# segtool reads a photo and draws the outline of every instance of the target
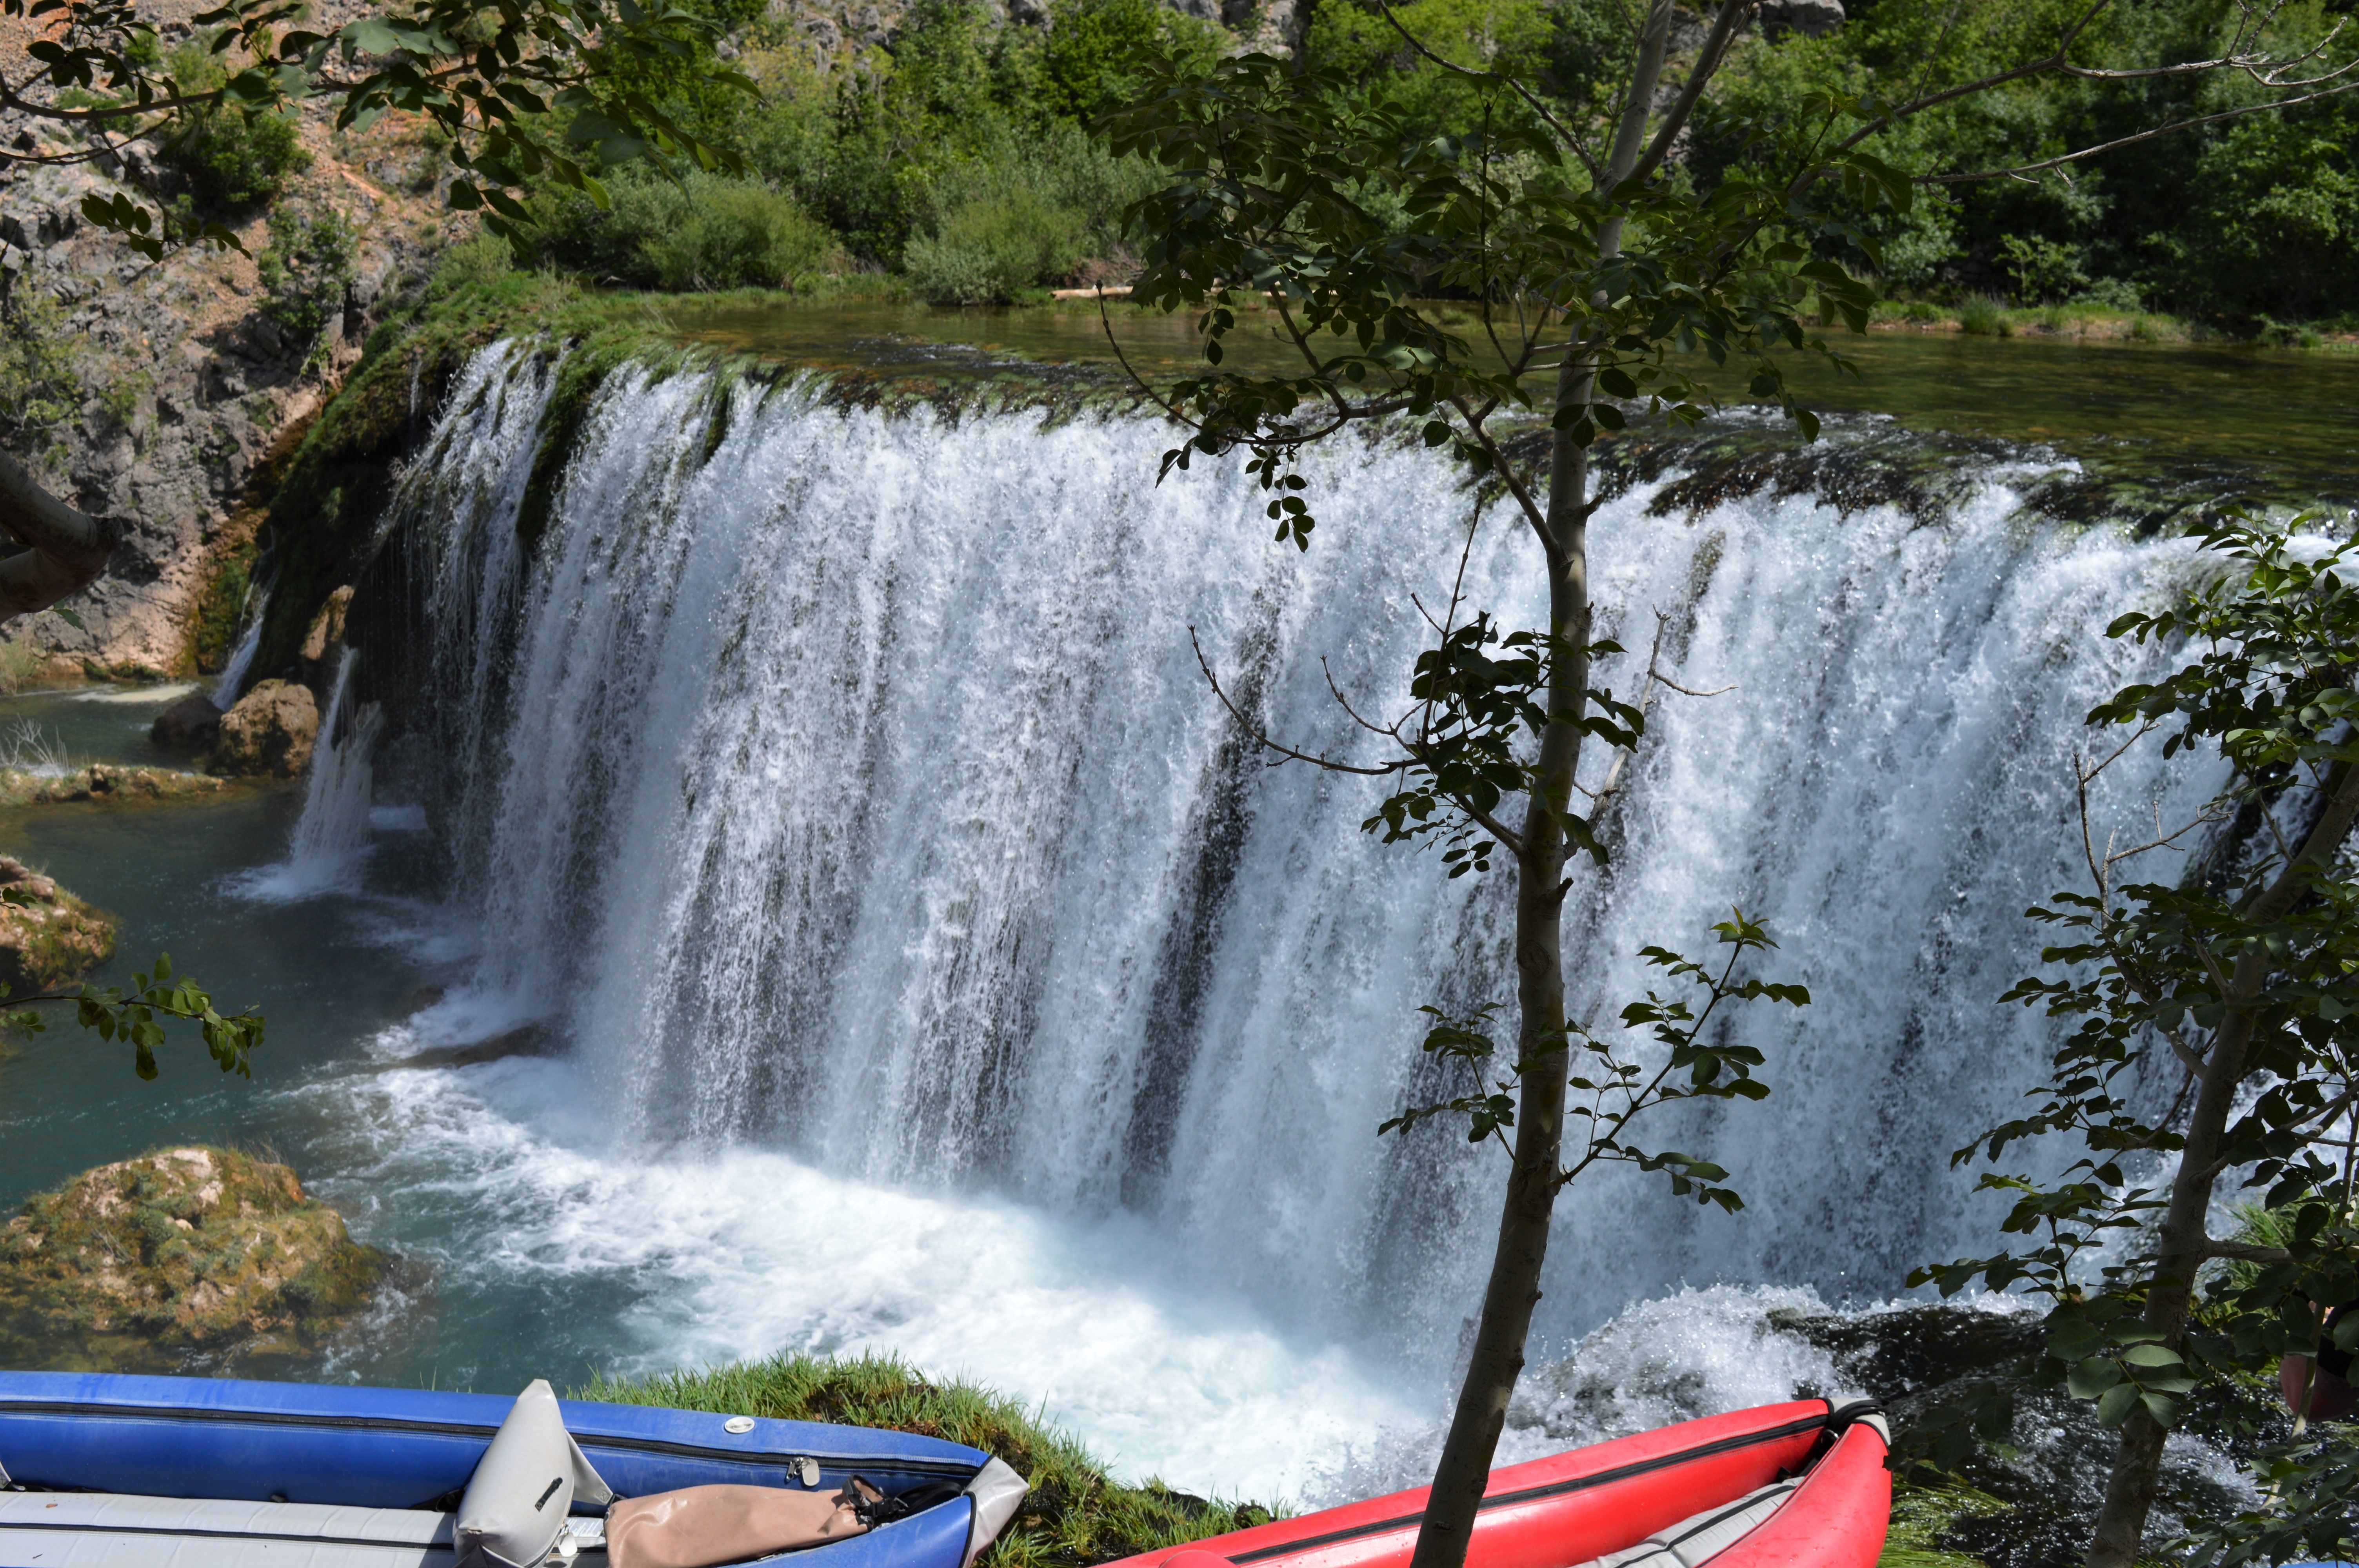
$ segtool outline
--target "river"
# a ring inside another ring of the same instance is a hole
[[[252,1084],[223,1078],[189,1044],[141,1085],[122,1053],[60,1030],[0,1055],[0,1201],[160,1142],[235,1140],[276,1149],[368,1239],[413,1260],[412,1283],[337,1346],[314,1376],[493,1390],[798,1349],[891,1351],[1037,1401],[1125,1472],[1206,1491],[1315,1499],[1414,1476],[1439,1416],[1484,1255],[1495,1162],[1444,1138],[1378,1142],[1374,1128],[1414,1087],[1420,1005],[1500,995],[1503,914],[1490,891],[1360,834],[1367,792],[1245,757],[1197,672],[1189,631],[1287,735],[1348,745],[1324,679],[1375,701],[1397,688],[1467,517],[1467,497],[1420,452],[1386,446],[1317,460],[1322,532],[1307,556],[1270,546],[1251,486],[1226,468],[1154,484],[1164,430],[1136,417],[849,412],[801,391],[620,376],[595,404],[536,556],[509,527],[544,389],[539,369],[494,350],[475,362],[401,493],[436,559],[426,682],[399,768],[334,757],[328,788],[266,784],[168,807],[53,806],[8,814],[0,842],[126,920],[115,979],[158,949],[272,1022]],[[1899,440],[1955,481],[1934,507],[1762,489],[1655,514],[1676,470],[1636,484],[1601,514],[1594,549],[1608,631],[1642,646],[1660,609],[1683,681],[1736,692],[1663,707],[1633,774],[1614,872],[1582,896],[1571,936],[1584,1011],[1643,989],[1641,943],[1694,946],[1732,900],[1767,916],[1817,1001],[1802,1020],[1746,1016],[1777,1097],[1691,1123],[1752,1200],[1734,1219],[1612,1179],[1569,1195],[1540,1323],[1545,1361],[1626,1313],[1584,1352],[1611,1429],[1787,1395],[1831,1368],[1766,1325],[1771,1307],[1890,1301],[1909,1265],[1974,1245],[1994,1218],[1946,1164],[1958,1136],[2003,1112],[2045,1052],[2038,1022],[1992,1004],[2037,949],[2021,908],[2071,878],[2068,762],[2088,703],[2140,667],[2100,626],[2185,579],[2190,551],[2168,531],[2035,515],[2024,497],[2095,467],[2147,461],[2159,489],[2347,494],[2351,364],[2320,355],[2237,358],[2274,399],[2268,437],[2234,439],[2162,391],[2216,373],[2219,351],[1875,340],[1864,358],[1910,424],[1975,433],[1948,445],[1853,419],[1833,438],[1870,468]],[[147,760],[145,724],[176,692],[101,688],[7,698],[0,719],[82,760]],[[973,375],[1049,315],[910,321],[906,312],[845,353]],[[1531,614],[1519,538],[1490,529],[1470,567],[1477,601]],[[529,1024],[558,1048],[458,1069],[397,1064]],[[2200,796],[2206,780],[2128,772],[2098,804],[2116,815]],[[807,360],[794,330],[856,338],[841,316],[734,328],[733,348]]]

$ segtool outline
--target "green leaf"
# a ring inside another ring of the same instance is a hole
[[[2067,1376],[2068,1388],[2074,1397],[2085,1400],[2095,1399],[2122,1383],[2124,1374],[2121,1367],[2110,1358],[2093,1357],[2077,1363]]]
[[[78,630],[87,630],[79,613],[71,608],[62,604],[50,605],[51,611],[69,625]]]
[[[2097,1401],[2096,1413],[2101,1423],[2109,1428],[2120,1426],[2141,1399],[2140,1391],[2135,1383],[2122,1382],[2109,1389]]]

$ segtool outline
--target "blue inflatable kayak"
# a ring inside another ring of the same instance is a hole
[[[745,1550],[745,1528],[770,1528],[788,1516],[821,1522],[778,1539],[819,1568],[969,1568],[1021,1502],[1023,1482],[983,1451],[909,1433],[647,1407],[557,1400],[540,1382],[518,1397],[203,1379],[0,1372],[0,1568],[92,1568],[168,1563],[175,1568],[528,1568],[606,1552],[605,1522],[628,1509],[642,1530],[634,1563],[683,1568],[702,1551],[705,1563],[759,1561],[778,1552]]]

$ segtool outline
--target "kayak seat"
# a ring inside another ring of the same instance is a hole
[[[0,1492],[0,1561],[80,1568],[452,1568],[452,1515],[411,1509],[84,1493]]]
[[[1700,1568],[1732,1547],[1776,1513],[1801,1483],[1798,1478],[1776,1483],[1684,1519],[1632,1546],[1576,1566],[1576,1568]]]

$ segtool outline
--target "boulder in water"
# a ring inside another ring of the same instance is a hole
[[[243,775],[262,774],[293,778],[308,765],[318,737],[320,716],[317,703],[309,688],[278,678],[259,682],[220,719],[218,741],[208,764],[213,773]]]
[[[0,855],[0,979],[17,998],[71,980],[113,957],[117,938],[114,920],[13,858]]]
[[[302,1356],[367,1303],[393,1265],[386,1254],[351,1240],[337,1212],[305,1195],[292,1170],[233,1150],[202,1146],[168,1150],[96,1168],[31,1201],[0,1230],[0,1356],[9,1365],[27,1368],[165,1369],[230,1359]]]
[[[160,746],[200,752],[216,743],[223,711],[208,697],[198,693],[183,698],[160,713],[151,726],[150,738]]]

